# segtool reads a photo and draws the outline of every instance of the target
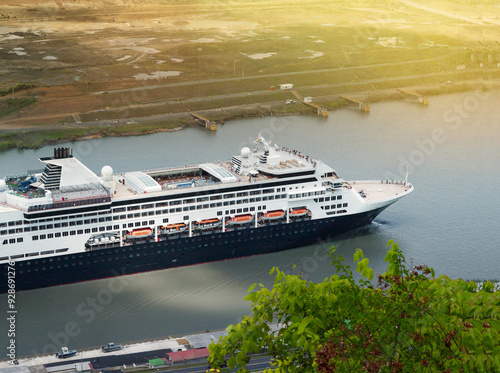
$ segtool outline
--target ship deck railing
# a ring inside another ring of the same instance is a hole
[[[366,202],[377,202],[388,199],[393,198],[401,193],[404,193],[413,188],[412,184],[399,180],[356,180],[349,183],[349,188],[352,188],[359,193]]]
[[[356,181],[352,181],[346,182],[346,183],[352,186],[356,186],[358,184],[369,184],[394,185],[402,185],[407,187],[408,188],[412,188],[412,184],[407,182],[408,181],[400,180],[354,180]]]
[[[200,169],[200,164],[186,164],[183,166],[178,166],[166,167],[150,169],[141,170],[141,172],[148,174],[152,174],[156,173],[169,171],[176,170],[187,170],[195,168]],[[114,174],[117,175],[122,175],[122,177],[125,173],[137,171],[135,170],[133,171],[121,171]],[[221,161],[220,160],[211,163],[220,164],[225,163],[229,163],[231,162],[227,160]]]
[[[161,192],[175,191],[181,189],[208,187],[216,187],[223,184],[226,185],[237,184],[243,182],[243,181],[252,183],[264,181],[275,178],[260,174],[253,176],[249,179],[249,175],[239,175],[231,169],[231,162],[227,161],[215,162],[230,172],[237,178],[235,181],[223,183],[222,181],[206,180],[210,182],[199,183],[201,182],[195,183],[194,184],[189,181],[193,178],[187,178],[184,180],[174,181],[175,179],[168,180],[168,183],[164,181],[158,182],[161,187]],[[121,198],[139,194],[127,185],[116,183],[116,194],[112,197],[117,198]],[[155,172],[164,171],[169,169],[154,170]],[[171,169],[180,170],[182,168],[177,167]],[[185,169],[192,167],[186,165]],[[142,171],[148,173],[152,171]],[[116,177],[121,174],[115,174]]]
[[[28,199],[44,198],[45,197],[45,193],[44,191],[34,190],[29,190],[25,192],[20,191],[16,189],[13,189],[11,185],[10,187],[8,184],[9,190],[9,191],[13,193],[16,196]]]
[[[395,184],[404,185],[405,183],[405,181],[399,180],[354,180],[356,181],[351,181],[348,183],[353,184],[357,183],[368,184]]]
[[[28,212],[41,211],[52,209],[56,209],[70,207],[85,206],[93,204],[103,203],[107,203],[111,202],[111,196],[99,196],[101,197],[91,198],[74,199],[67,201],[54,203],[50,204],[33,206],[29,206],[27,210],[23,208],[23,210]]]

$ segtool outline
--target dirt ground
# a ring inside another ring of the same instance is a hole
[[[320,83],[353,82],[381,78],[391,73],[394,77],[416,74],[453,73],[459,69],[498,69],[500,62],[500,46],[498,39],[500,8],[489,5],[489,1],[462,1],[436,0],[404,1],[360,0],[348,1],[312,0],[304,3],[292,0],[238,2],[234,1],[87,0],[46,2],[39,0],[0,0],[0,87],[7,88],[19,82],[35,83],[38,88],[16,93],[16,97],[37,97],[37,102],[19,111],[0,118],[0,126],[5,129],[22,128],[26,125],[49,125],[71,120],[72,115],[112,108],[143,104],[160,99],[188,99],[269,89],[270,84],[293,83],[298,87],[313,86]],[[416,61],[442,57],[439,63],[426,63],[413,67],[375,69],[363,75],[353,69],[329,75],[314,73],[301,80],[296,73],[334,68],[347,68],[390,63],[396,61]],[[113,93],[116,89],[158,86],[167,83],[185,84],[161,90],[143,90]],[[243,79],[238,82],[227,81],[238,77]]]

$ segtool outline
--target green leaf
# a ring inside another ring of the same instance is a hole
[[[359,261],[364,258],[364,257],[363,253],[361,249],[357,248],[356,251],[353,256],[354,256],[354,261]]]
[[[396,266],[394,263],[390,263],[387,270],[387,274],[389,274],[390,275],[395,274],[396,270]]]
[[[490,292],[490,293],[494,291],[494,284],[490,281],[486,281],[484,282],[483,283],[483,291],[486,292]]]
[[[367,267],[369,263],[369,259],[367,258],[365,258],[357,263],[357,266],[356,271],[359,273],[363,271]]]
[[[229,367],[232,371],[236,366],[236,358],[233,356],[231,356],[227,361],[228,368]]]
[[[390,263],[388,262],[392,262],[394,254],[394,251],[393,250],[389,250],[386,255],[384,261]]]
[[[372,280],[374,276],[374,271],[370,268],[364,268],[361,273],[361,275],[369,280]]]
[[[311,321],[311,319],[307,317],[303,319],[302,319],[297,330],[298,333],[301,334],[303,333],[305,329]]]

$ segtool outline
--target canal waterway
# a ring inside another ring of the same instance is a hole
[[[111,165],[116,172],[147,169],[229,159],[244,146],[252,146],[253,137],[258,133],[282,146],[296,149],[330,165],[346,180],[367,179],[405,179],[408,166],[408,179],[415,187],[415,191],[386,210],[368,227],[318,243],[286,252],[56,287],[17,293],[16,348],[19,356],[52,351],[63,345],[78,349],[102,344],[189,334],[195,332],[225,328],[228,324],[235,323],[250,310],[250,305],[242,299],[253,282],[272,286],[271,268],[275,265],[290,273],[300,272],[308,279],[320,281],[334,273],[326,253],[333,244],[349,264],[356,248],[362,248],[376,274],[384,271],[385,246],[391,238],[398,242],[410,262],[432,266],[438,275],[445,274],[453,278],[476,279],[500,279],[500,236],[498,212],[500,208],[498,193],[500,162],[500,108],[500,92],[469,92],[430,98],[428,107],[405,101],[372,104],[369,115],[348,107],[331,113],[328,119],[311,116],[270,117],[238,120],[222,125],[215,134],[198,128],[188,128],[181,131],[136,137],[107,138],[57,145],[72,147],[75,156],[96,173],[105,165]],[[52,155],[52,146],[34,150],[12,150],[0,154],[0,177],[42,167],[36,158]],[[7,324],[2,316],[0,345],[8,347]],[[1,308],[7,310],[7,297],[3,294],[0,299]]]

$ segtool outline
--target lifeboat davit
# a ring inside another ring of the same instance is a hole
[[[194,222],[195,228],[198,229],[203,230],[212,229],[217,227],[221,225],[221,220],[216,218],[211,218],[213,219],[205,219],[198,222]]]
[[[163,228],[166,234],[172,234],[181,233],[187,230],[188,226],[184,223],[173,223],[175,224],[170,224],[164,227]]]
[[[259,220],[264,221],[262,222],[277,220],[284,218],[285,214],[286,213],[282,210],[274,210],[276,211],[271,211],[264,214],[260,216]]]
[[[254,217],[250,214],[245,214],[247,215],[239,215],[228,219],[226,223],[229,225],[243,225],[252,222]]]
[[[311,212],[308,209],[304,208],[295,208],[297,209],[292,209],[289,214],[291,218],[296,218],[300,217],[311,216]]]
[[[130,239],[134,239],[145,238],[150,236],[153,234],[153,230],[150,228],[139,228],[141,229],[137,229],[130,231],[129,230],[126,234],[126,238]]]

